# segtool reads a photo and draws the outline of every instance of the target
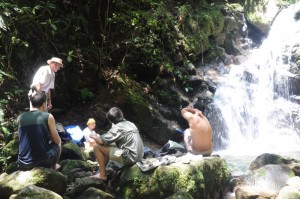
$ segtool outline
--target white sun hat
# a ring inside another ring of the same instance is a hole
[[[47,60],[48,65],[49,64],[53,62],[58,63],[62,66],[60,67],[63,67],[62,59],[55,57],[50,58],[52,59]]]

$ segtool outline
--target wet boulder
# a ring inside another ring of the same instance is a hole
[[[77,144],[72,141],[70,141],[62,145],[62,151],[61,155],[60,160],[70,159],[85,160],[87,159],[87,156],[81,149]]]
[[[91,187],[82,192],[82,194],[77,197],[74,198],[78,199],[82,199],[93,198],[110,199],[114,199],[114,196],[101,190],[96,188]]]
[[[281,156],[276,154],[264,153],[256,158],[250,165],[249,169],[252,171],[254,170],[262,167],[269,164],[282,165],[287,165],[293,163],[300,162],[297,160],[289,158],[285,158]]]
[[[118,176],[112,185],[116,194],[132,199],[139,198],[166,198],[171,196],[178,192],[186,192],[194,198],[223,198],[228,191],[229,181],[231,175],[227,167],[226,162],[218,157],[209,157],[198,160],[193,159],[188,162],[177,161],[168,165],[161,165],[154,169],[144,172],[136,165],[130,167],[124,168],[122,173]]]
[[[34,185],[28,185],[17,194],[12,195],[10,198],[11,199],[21,199],[32,198],[33,196],[36,198],[45,198],[58,199],[62,199],[62,197],[56,193],[52,191],[42,188],[38,187]]]
[[[9,198],[12,194],[16,194],[29,185],[33,185],[47,189],[52,191],[58,194],[62,194],[66,191],[67,185],[67,180],[65,176],[59,172],[46,168],[38,167],[28,171],[17,171],[10,174],[4,173],[0,176],[0,198]]]
[[[282,3],[280,0],[263,0],[259,1],[253,0],[247,0],[245,6],[245,16],[248,22],[258,30],[265,34],[269,32],[271,25],[274,20],[279,12],[281,11]]]

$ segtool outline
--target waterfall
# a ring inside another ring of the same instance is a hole
[[[214,126],[214,149],[226,151],[231,154],[252,154],[254,155],[268,152],[271,153],[291,151],[300,151],[299,129],[295,128],[291,110],[295,109],[296,104],[290,101],[290,92],[289,77],[293,75],[289,71],[289,59],[287,55],[291,52],[291,48],[296,44],[300,44],[300,20],[295,17],[297,10],[299,16],[300,2],[281,11],[278,15],[273,23],[269,34],[260,47],[251,51],[251,55],[247,61],[240,65],[234,65],[230,66],[230,71],[227,75],[227,81],[218,87],[215,93],[213,105],[216,113],[215,118],[219,118],[222,122]]]

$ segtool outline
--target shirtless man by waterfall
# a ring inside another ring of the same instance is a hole
[[[192,153],[195,154],[202,154],[203,156],[207,156],[211,155],[212,151],[212,129],[210,124],[208,120],[203,114],[200,110],[189,107],[181,109],[181,115],[186,119],[189,124],[189,128],[184,131],[184,143],[185,141],[187,151]]]

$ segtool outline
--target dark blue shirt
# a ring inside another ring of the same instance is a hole
[[[50,135],[48,127],[48,123],[49,113],[40,111],[31,111],[20,114],[17,120],[18,124],[19,147],[18,160],[18,164],[34,165],[39,163],[48,158],[47,153],[50,148]]]

